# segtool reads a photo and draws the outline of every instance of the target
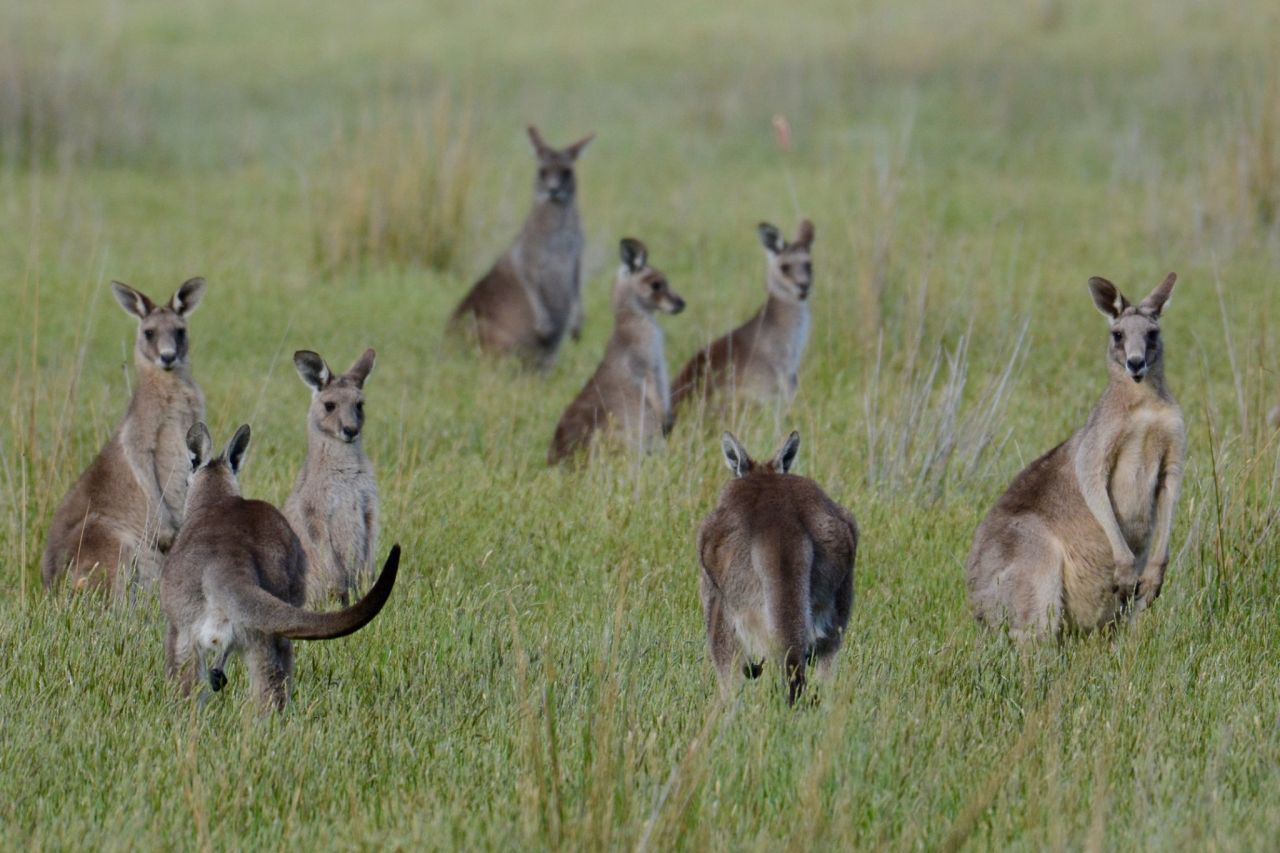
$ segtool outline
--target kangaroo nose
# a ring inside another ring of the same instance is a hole
[[[163,364],[167,366],[173,364],[176,359],[176,353],[172,352],[162,352],[160,355],[160,359]]]
[[[343,426],[342,429],[343,435],[349,440],[354,439],[359,433],[359,428],[351,426]]]
[[[1127,357],[1127,365],[1130,372],[1137,372],[1141,370],[1145,367],[1145,357],[1135,355]]]

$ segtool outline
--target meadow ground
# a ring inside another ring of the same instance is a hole
[[[1274,3],[1108,2],[721,4],[513,3],[55,3],[6,4],[0,17],[0,372],[7,400],[0,440],[0,845],[7,847],[870,847],[1263,848],[1280,836],[1280,625],[1277,614],[1279,452],[1262,414],[1280,399],[1277,263],[1280,258],[1280,23]],[[282,717],[259,718],[236,666],[229,690],[204,706],[180,700],[163,680],[162,617],[152,596],[111,610],[40,590],[38,558],[53,507],[123,413],[133,326],[108,296],[113,277],[162,298],[195,273],[210,281],[192,328],[194,366],[219,443],[245,420],[255,428],[244,490],[281,503],[303,458],[306,394],[288,355],[306,346],[345,366],[368,344],[378,348],[365,442],[380,475],[385,547],[399,540],[407,557],[388,611],[358,636],[300,648],[293,706]],[[1167,375],[1189,423],[1187,472],[1165,594],[1140,621],[1117,632],[1023,651],[979,633],[968,614],[961,571],[974,526],[1016,470],[1081,423],[1104,383],[1105,330],[1084,284],[1099,273],[1139,296],[1175,269],[1181,277],[1165,322]],[[557,416],[590,372],[609,332],[607,298],[619,236],[641,236],[690,309],[665,321],[672,367],[760,301],[764,268],[753,225],[769,218],[790,232],[801,214],[817,222],[815,322],[798,398],[790,411],[699,412],[679,423],[663,456],[599,458],[583,472],[547,471],[542,461]],[[727,424],[762,455],[793,425],[803,434],[799,467],[855,512],[863,529],[853,617],[838,672],[806,710],[788,710],[777,683],[763,679],[721,705],[704,649],[693,536],[725,478],[717,437]],[[449,349],[440,335],[445,314],[513,234],[529,202],[528,120],[559,142],[596,130],[579,170],[587,247],[587,332],[544,381]],[[769,127],[775,113],[790,118],[795,145],[781,152]]]

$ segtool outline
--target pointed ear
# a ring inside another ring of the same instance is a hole
[[[757,227],[758,232],[761,243],[767,251],[772,255],[777,255],[784,251],[786,247],[786,243],[777,227],[767,222],[761,222]]]
[[[564,149],[564,153],[574,160],[578,158],[582,151],[595,137],[595,133],[589,133],[588,135],[569,145]]]
[[[538,129],[532,125],[527,126],[527,132],[535,152],[539,157],[551,150],[542,137]]]
[[[620,243],[620,257],[625,268],[631,273],[636,273],[643,269],[647,262],[647,249],[641,241],[633,238],[623,238]]]
[[[1095,276],[1089,279],[1089,285],[1095,304],[1100,311],[1111,320],[1118,318],[1130,305],[1128,301],[1111,282],[1103,278]]]
[[[212,441],[206,425],[202,422],[197,422],[189,429],[186,438],[189,459],[193,472],[210,458]]]
[[[303,350],[295,352],[294,357],[295,368],[306,385],[312,389],[314,393],[320,392],[328,385],[332,378],[332,374],[324,360],[315,352]]]
[[[783,473],[788,473],[793,466],[799,449],[800,437],[798,431],[792,431],[787,439],[771,460],[769,464],[774,470]]]
[[[111,286],[116,299],[125,311],[139,319],[146,317],[155,308],[154,303],[145,295],[120,281],[112,281]]]
[[[345,375],[353,381],[358,387],[363,388],[364,383],[374,366],[376,357],[375,349],[369,348],[358,358],[348,370]]]
[[[233,473],[238,474],[250,442],[250,427],[246,424],[240,426],[227,446],[224,455]]]
[[[194,277],[183,283],[179,289],[171,298],[169,302],[169,307],[181,316],[186,316],[193,312],[200,303],[205,286],[205,280],[201,277]]]
[[[736,477],[741,477],[750,471],[754,464],[747,452],[732,434],[726,431],[722,437],[722,449],[727,465]]]
[[[814,226],[810,220],[805,219],[800,222],[798,229],[796,238],[793,245],[809,248],[813,241],[815,235]]]
[[[1176,274],[1171,272],[1162,283],[1145,298],[1139,305],[1139,310],[1154,317],[1158,318],[1170,300],[1173,288],[1177,278]]]

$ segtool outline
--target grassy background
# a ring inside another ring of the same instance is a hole
[[[13,847],[127,846],[702,847],[1264,847],[1280,836],[1280,632],[1276,624],[1278,452],[1262,413],[1280,398],[1276,266],[1280,256],[1280,23],[1273,3],[982,2],[738,4],[496,3],[119,3],[55,1],[0,10],[0,369],[8,402],[0,438],[0,562],[9,592],[0,603],[0,826]],[[283,502],[304,455],[307,396],[288,354],[311,347],[342,367],[375,345],[366,445],[380,474],[385,546],[401,541],[407,558],[389,610],[355,638],[300,648],[294,705],[278,719],[256,716],[237,666],[229,690],[204,707],[179,700],[163,679],[162,617],[153,599],[110,610],[40,591],[38,561],[47,518],[123,412],[133,329],[105,288],[116,277],[162,299],[192,274],[209,278],[208,298],[192,322],[193,358],[217,442],[246,420],[255,433],[243,484],[247,495]],[[1020,652],[978,633],[967,613],[961,570],[975,524],[1016,470],[1079,425],[1103,386],[1105,334],[1084,282],[1101,273],[1138,298],[1172,268],[1181,278],[1165,323],[1169,380],[1185,411],[1191,444],[1168,584],[1155,609],[1120,633]],[[803,434],[799,467],[852,509],[864,530],[850,639],[815,708],[792,713],[768,680],[721,707],[703,645],[693,536],[725,477],[716,437],[729,424],[761,456],[793,425]],[[608,292],[617,238],[641,236],[690,309],[665,321],[672,367],[761,301],[763,264],[752,226],[768,218],[790,231],[801,214],[817,222],[815,327],[792,411],[699,412],[679,423],[664,456],[603,459],[574,474],[542,466],[556,417],[591,371],[609,332]],[[544,381],[449,350],[440,336],[445,314],[515,231],[528,205],[532,161],[520,127],[532,120],[556,143],[597,131],[579,169],[586,253],[587,333]],[[775,113],[792,121],[795,149],[779,152],[769,126]]]

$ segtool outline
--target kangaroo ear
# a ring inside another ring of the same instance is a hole
[[[742,477],[752,469],[754,464],[746,450],[731,433],[726,431],[722,437],[722,449],[727,465],[736,477]]]
[[[633,238],[623,238],[620,243],[620,257],[625,268],[631,273],[636,273],[643,269],[647,262],[647,249],[641,241]]]
[[[815,235],[814,226],[810,220],[804,219],[799,224],[796,238],[793,245],[809,248],[813,241]]]
[[[126,312],[140,319],[145,317],[155,308],[154,303],[145,295],[120,281],[112,281],[111,286],[116,299]]]
[[[1152,316],[1158,318],[1170,300],[1173,288],[1177,278],[1176,274],[1171,272],[1161,284],[1139,304],[1139,310]]]
[[[294,353],[294,360],[295,368],[306,385],[316,393],[320,392],[328,385],[332,378],[332,374],[322,357],[312,351],[301,350]]]
[[[799,449],[800,437],[798,431],[792,431],[787,439],[771,460],[769,464],[772,469],[781,473],[788,473],[793,466]]]
[[[186,438],[186,442],[190,464],[193,471],[197,469],[210,458],[212,441],[206,425],[202,422],[197,422],[189,428]]]
[[[757,227],[760,240],[766,251],[773,255],[781,254],[785,249],[787,245],[778,228],[770,223],[765,222],[761,222]]]
[[[246,424],[240,426],[229,443],[224,454],[233,473],[238,474],[250,441],[250,427]]]
[[[1112,320],[1117,318],[1131,305],[1128,301],[1118,290],[1114,284],[1103,278],[1095,276],[1089,279],[1089,286],[1096,306],[1105,316]]]
[[[376,353],[374,349],[370,348],[364,352],[348,370],[345,375],[353,381],[358,387],[363,388],[364,383],[374,366],[376,357]]]
[[[536,126],[530,125],[527,128],[527,132],[535,152],[540,157],[552,149],[547,145]]]
[[[571,159],[576,160],[586,146],[594,139],[595,135],[593,132],[566,147],[564,151]]]
[[[179,289],[171,298],[169,302],[169,307],[181,316],[186,316],[193,312],[200,303],[206,283],[202,277],[194,277],[183,283]]]

